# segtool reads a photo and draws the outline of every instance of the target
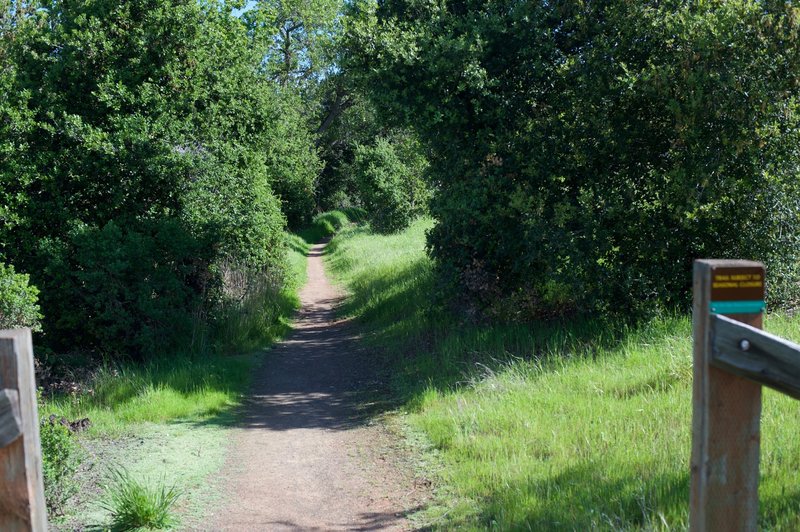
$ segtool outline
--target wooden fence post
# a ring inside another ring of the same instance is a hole
[[[5,532],[30,531],[46,531],[47,523],[43,484],[39,427],[31,334],[29,329],[0,330],[0,530]]]
[[[691,477],[690,528],[694,531],[751,531],[757,529],[760,435],[761,385],[712,365],[712,344],[711,313],[723,315],[759,329],[763,327],[764,293],[764,266],[757,262],[734,260],[699,260],[694,263],[693,305],[694,367]]]

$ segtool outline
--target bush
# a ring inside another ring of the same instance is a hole
[[[59,351],[86,350],[109,356],[141,357],[188,344],[209,331],[220,314],[224,290],[221,265],[235,263],[280,280],[285,269],[284,210],[296,219],[310,216],[313,206],[313,179],[320,166],[300,103],[264,76],[260,68],[263,57],[243,21],[231,15],[232,6],[174,0],[157,3],[142,0],[124,1],[52,2],[14,18],[7,39],[1,39],[0,105],[0,248],[12,263],[30,273],[40,292],[45,317],[43,341]]]
[[[39,292],[36,287],[29,284],[29,275],[16,273],[13,266],[0,263],[0,329],[8,329],[24,327],[28,327],[35,331],[41,330],[40,321],[42,317],[39,310],[38,297]]]
[[[800,163],[797,99],[800,95],[800,23],[793,3],[740,1],[700,4],[686,0],[663,2],[557,2],[427,3],[421,0],[391,0],[363,10],[350,35],[350,69],[366,73],[375,102],[415,129],[432,154],[432,173],[440,184],[430,210],[438,222],[429,235],[429,248],[449,287],[479,309],[492,311],[509,297],[541,312],[553,307],[633,313],[667,305],[688,308],[693,259],[703,257],[760,259],[778,273],[769,289],[773,303],[791,304],[799,295],[800,209],[797,200],[797,173]]]
[[[320,213],[314,217],[312,223],[297,234],[308,244],[312,244],[334,235],[349,224],[354,223],[363,223],[367,217],[364,209],[352,208],[337,210]]]
[[[53,286],[53,290],[47,290],[44,299],[56,319],[48,323],[47,332],[53,333],[51,341],[54,347],[66,350],[79,346],[83,352],[92,351],[109,355],[124,355],[140,357],[176,347],[179,342],[190,337],[195,324],[193,316],[202,310],[213,279],[209,271],[212,255],[209,241],[192,234],[177,221],[166,220],[137,227],[125,227],[112,221],[100,228],[86,227],[75,228],[65,241],[45,241],[41,247],[48,267],[47,286]]]
[[[40,426],[40,434],[45,497],[49,513],[56,515],[62,514],[70,497],[77,492],[77,484],[74,479],[74,475],[80,463],[80,447],[68,429],[63,425],[43,420]]]
[[[163,529],[171,526],[177,521],[171,512],[172,507],[179,497],[180,493],[175,486],[167,487],[162,480],[156,487],[148,486],[132,477],[126,469],[116,469],[111,472],[112,479],[107,488],[106,500],[102,504],[103,508],[111,513],[112,521],[112,529],[118,531],[127,531],[147,528],[154,529]]]
[[[384,138],[380,138],[372,145],[356,145],[354,159],[350,169],[358,185],[359,194],[370,219],[373,229],[383,233],[395,232],[407,227],[413,218],[427,209],[428,190],[423,180],[422,175],[427,164],[424,158],[408,146],[411,142],[406,139],[406,145],[399,143],[393,143]]]
[[[336,210],[323,213],[321,213],[314,217],[313,221],[314,225],[320,225],[330,237],[351,222],[348,217],[343,211]]]

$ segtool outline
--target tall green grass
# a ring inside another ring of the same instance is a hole
[[[123,532],[139,530],[157,530],[170,528],[178,522],[171,509],[180,496],[180,491],[174,486],[167,486],[163,480],[155,486],[147,484],[140,480],[135,478],[124,468],[113,469],[111,482],[107,487],[106,499],[103,503],[104,508],[111,514],[111,530],[115,532]]]
[[[420,220],[402,234],[375,236],[363,228],[342,231],[331,243],[328,267],[352,293],[343,311],[360,319],[371,342],[386,354],[396,400],[439,461],[437,501],[427,514],[433,528],[563,530],[686,529],[688,518],[692,367],[690,319],[686,316],[663,317],[641,326],[613,326],[601,320],[521,325],[470,325],[430,304],[435,284],[430,261],[424,254],[424,234],[431,221]],[[767,390],[762,421],[761,528],[793,531],[800,528],[800,443],[795,434],[800,422],[800,403]],[[795,340],[800,339],[800,320],[769,315],[765,329]]]

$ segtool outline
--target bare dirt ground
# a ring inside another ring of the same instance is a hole
[[[413,528],[406,516],[418,509],[425,496],[417,487],[397,437],[380,422],[373,421],[364,406],[378,379],[369,352],[361,347],[352,324],[335,320],[334,309],[343,296],[327,281],[321,256],[324,245],[316,245],[309,256],[307,284],[301,293],[302,308],[295,323],[294,332],[271,352],[254,380],[233,445],[220,481],[227,503],[213,515],[209,530],[403,530]]]

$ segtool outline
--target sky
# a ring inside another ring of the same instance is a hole
[[[233,10],[232,14],[236,16],[238,16],[247,11],[255,6],[256,2],[252,0],[247,2],[247,3],[243,9],[237,9]]]

